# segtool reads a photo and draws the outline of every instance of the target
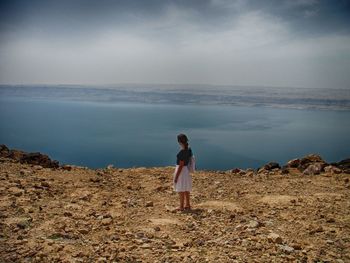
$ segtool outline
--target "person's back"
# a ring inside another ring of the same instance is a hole
[[[179,143],[182,149],[178,152],[177,157],[175,171],[173,176],[174,182],[174,190],[179,193],[180,203],[178,210],[189,209],[191,208],[190,203],[190,192],[192,189],[192,179],[190,174],[190,170],[188,166],[192,155],[192,149],[188,145],[188,137],[184,134],[179,134],[177,137]]]

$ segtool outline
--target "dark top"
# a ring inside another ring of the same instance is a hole
[[[189,149],[184,149],[180,150],[178,154],[177,155],[177,159],[176,164],[178,165],[180,164],[180,160],[183,160],[185,166],[188,165],[191,155],[192,157],[192,152],[191,148],[187,148]]]

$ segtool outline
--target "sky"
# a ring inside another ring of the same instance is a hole
[[[89,84],[98,85],[120,83],[210,84],[217,85],[235,85],[350,89],[350,0],[196,0],[171,1],[167,0],[114,1],[110,0],[43,0],[1,0],[0,5],[0,84]]]

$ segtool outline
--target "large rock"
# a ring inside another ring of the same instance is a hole
[[[17,161],[20,161],[26,153],[24,151],[16,150],[12,149],[14,150],[10,150],[9,154],[5,157],[13,159]]]
[[[8,155],[10,151],[8,147],[7,146],[2,144],[1,146],[0,144],[0,157],[7,157],[7,155]]]
[[[315,175],[320,174],[323,170],[323,164],[321,163],[312,163],[314,164],[310,164],[303,172],[303,174],[308,175]]]
[[[26,152],[14,149],[10,150],[6,145],[0,145],[0,157],[3,157],[12,159],[21,162],[19,163],[24,163],[36,165],[39,165],[46,168],[58,168],[59,166],[59,162],[55,160],[51,160],[48,156],[39,152],[30,153],[26,153]]]
[[[340,162],[333,164],[334,165],[340,169],[344,171],[343,172],[350,174],[350,158],[346,158],[348,159],[341,160]]]
[[[286,165],[286,167],[292,168],[296,168],[299,167],[300,163],[300,159],[293,159],[289,161],[288,161]]]
[[[39,165],[46,168],[58,168],[59,166],[59,162],[55,160],[51,160],[48,156],[39,152],[34,152],[36,153],[30,153],[26,154],[22,157],[20,161],[21,163],[25,163]]]
[[[280,169],[281,168],[279,164],[276,162],[270,162],[266,164],[263,166],[264,169],[269,171],[278,168],[276,169]]]
[[[323,165],[322,169],[327,165],[326,163],[319,155],[315,154],[310,154],[300,159],[300,163],[298,167],[300,171],[304,171],[310,164],[319,163]]]
[[[326,166],[324,169],[326,173],[335,174],[339,174],[343,171],[337,167],[336,167],[332,165],[328,165],[330,166]]]

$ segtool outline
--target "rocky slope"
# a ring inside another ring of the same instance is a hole
[[[96,170],[73,166],[43,165],[24,162],[10,156],[9,151],[0,160],[0,262],[340,262],[350,262],[350,182],[345,160],[340,164],[327,165],[319,156],[313,155],[292,161],[281,168],[277,163],[270,163],[256,171],[252,169],[245,171],[238,169],[230,171],[196,171],[193,175],[192,210],[185,212],[174,211],[179,199],[172,189],[172,178],[174,167],[135,168],[125,169],[111,167]]]

